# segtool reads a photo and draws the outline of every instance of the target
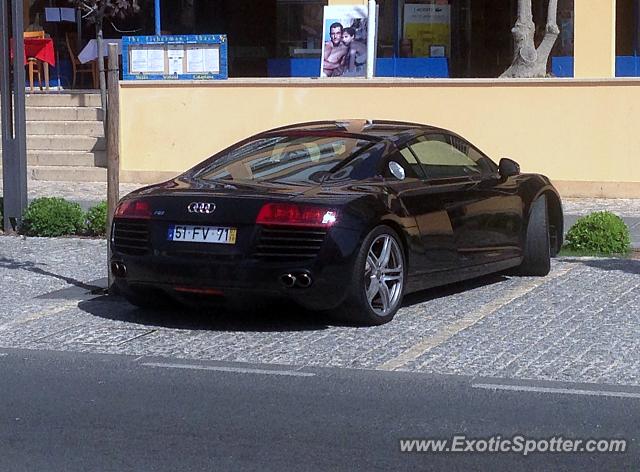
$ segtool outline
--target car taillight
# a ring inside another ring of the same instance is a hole
[[[115,213],[115,217],[121,218],[150,219],[152,214],[151,207],[147,201],[141,200],[127,200],[120,203],[117,207]]]
[[[287,203],[268,203],[263,206],[257,216],[256,224],[273,225],[282,225],[312,227],[329,227],[335,223],[337,219],[337,211],[332,209],[308,205],[299,205]]]

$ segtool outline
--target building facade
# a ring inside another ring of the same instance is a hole
[[[427,123],[452,129],[466,136],[495,159],[508,156],[520,162],[523,170],[547,174],[567,196],[640,197],[640,136],[635,130],[640,123],[640,83],[637,63],[638,43],[638,0],[559,0],[558,20],[562,32],[549,61],[550,78],[525,80],[496,78],[507,68],[514,52],[510,31],[516,15],[516,0],[379,0],[378,58],[395,60],[420,59],[430,56],[407,43],[406,5],[437,4],[449,12],[443,51],[448,70],[439,76],[410,72],[409,77],[400,74],[370,79],[317,79],[315,72],[296,77],[273,73],[272,61],[318,61],[321,44],[322,8],[326,5],[367,3],[363,0],[267,0],[162,0],[162,31],[168,34],[197,33],[227,33],[229,40],[229,80],[216,82],[121,82],[121,160],[123,180],[150,182],[176,174],[243,137],[275,126],[302,121],[348,118],[395,119]],[[140,16],[112,26],[114,34],[127,27],[139,34],[153,33],[153,9],[149,4]],[[533,0],[534,18],[541,36],[546,18],[546,0]],[[30,18],[34,18],[34,8],[31,4]]]

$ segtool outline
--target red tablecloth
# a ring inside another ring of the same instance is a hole
[[[25,59],[24,57],[25,66],[27,63],[27,58],[32,57],[49,64],[55,67],[55,57],[54,44],[52,38],[24,38]],[[11,55],[13,58],[13,39],[11,42]]]

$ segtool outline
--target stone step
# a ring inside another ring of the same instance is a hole
[[[93,153],[78,151],[28,151],[27,162],[29,166],[56,166],[79,167],[90,167],[94,166],[101,167],[106,167],[106,151],[100,151]]]
[[[53,181],[88,182],[106,182],[107,174],[107,169],[98,167],[88,167],[44,166],[35,166],[29,168],[29,172],[30,178],[34,180]]]
[[[96,107],[26,107],[26,116],[28,121],[101,121],[103,115],[101,109]]]
[[[104,137],[94,137],[78,135],[44,135],[40,136],[36,135],[27,137],[27,151],[80,151],[89,152],[102,151],[106,150],[106,141]]]
[[[91,137],[97,137],[104,136],[104,124],[100,121],[27,121],[27,136],[60,135],[79,135]]]
[[[32,107],[101,107],[101,101],[99,93],[80,93],[51,92],[47,93],[26,94],[26,107]]]

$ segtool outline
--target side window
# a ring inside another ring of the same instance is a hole
[[[498,170],[497,166],[487,157],[479,151],[470,145],[469,147],[467,155],[481,167],[483,173],[488,174],[495,174]]]
[[[402,152],[393,152],[385,161],[384,169],[381,171],[384,178],[399,180],[404,180],[408,178],[417,179],[424,178],[414,156],[413,161],[417,163],[413,166],[404,156]],[[400,178],[398,171],[403,174]],[[398,169],[399,166],[402,169]]]
[[[480,165],[467,155],[470,147],[466,142],[460,139],[449,135],[439,134],[431,134],[429,135],[420,137],[417,141],[410,145],[411,150],[414,152],[423,168],[427,178],[447,178],[464,177],[481,175],[484,172]]]
[[[403,147],[405,148],[400,149],[400,153],[405,160],[407,164],[413,171],[414,177],[420,178],[424,178],[424,174],[421,166],[418,162],[414,154],[408,147]]]

